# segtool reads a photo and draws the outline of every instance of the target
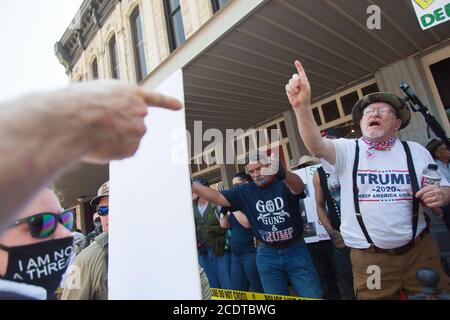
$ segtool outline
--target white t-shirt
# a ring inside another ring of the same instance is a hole
[[[408,243],[412,237],[412,193],[405,151],[399,139],[390,151],[375,151],[371,158],[367,154],[368,145],[359,139],[360,152],[357,182],[359,190],[359,204],[363,220],[370,237],[377,247],[388,249],[400,247]],[[338,176],[341,186],[341,226],[340,231],[347,246],[354,248],[366,248],[370,246],[366,239],[356,218],[353,196],[353,181],[352,177],[356,146],[355,140],[344,139],[332,140],[336,148],[336,162],[334,169]],[[434,160],[426,149],[418,143],[408,142],[412,155],[417,177],[419,183],[423,172]],[[423,209],[420,205],[417,235],[424,230],[426,225],[423,213]],[[448,186],[448,182],[443,177],[441,185]]]

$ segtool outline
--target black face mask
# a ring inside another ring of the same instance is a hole
[[[4,276],[0,278],[16,282],[20,282],[45,288],[47,291],[48,298],[54,297],[56,289],[59,287],[62,277],[66,270],[73,254],[73,237],[68,237],[62,239],[46,241],[30,245],[11,247],[0,246],[0,248],[8,252],[8,263],[6,272]]]

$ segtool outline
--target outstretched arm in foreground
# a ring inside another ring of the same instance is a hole
[[[65,89],[43,94],[30,95],[0,104],[0,204],[0,231],[5,228],[19,210],[24,206],[39,189],[48,184],[63,170],[82,159],[92,163],[104,163],[110,160],[126,158],[134,154],[145,131],[144,118],[148,113],[148,105],[164,107],[175,110],[183,107],[178,100],[145,90],[141,87],[116,81],[97,81],[71,85]]]

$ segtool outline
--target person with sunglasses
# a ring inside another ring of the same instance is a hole
[[[108,255],[109,209],[109,181],[106,181],[99,189],[96,197],[91,200],[90,204],[97,208],[97,213],[100,217],[102,225],[103,233],[96,237],[89,247],[83,250],[76,257],[72,265],[76,269],[81,270],[79,275],[73,274],[74,277],[78,277],[80,286],[65,286],[63,292],[61,299],[64,300],[108,300],[108,286],[107,282],[108,266]],[[73,280],[69,276],[67,280],[69,283]]]
[[[36,300],[55,299],[57,289],[74,253],[73,248],[73,238],[71,232],[74,222],[74,212],[70,210],[64,212],[57,197],[51,189],[45,188],[38,192],[28,205],[18,213],[17,218],[0,236],[0,299],[13,299]]]

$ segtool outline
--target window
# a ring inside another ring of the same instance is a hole
[[[323,105],[322,106],[323,113],[325,120],[325,122],[330,122],[339,119],[340,117],[338,106],[336,100],[333,100]]]
[[[170,50],[173,51],[178,47],[185,42],[185,35],[181,10],[180,4],[180,0],[164,0],[164,7],[167,21],[168,31]]]
[[[243,138],[244,140],[245,151],[247,154],[250,150],[250,138],[251,140],[250,136],[247,136]]]
[[[319,110],[318,108],[314,108],[313,110],[312,108],[314,118],[318,126],[322,125],[322,122],[320,116]]]
[[[194,158],[194,161],[193,165],[194,167],[193,172],[197,172],[200,171],[200,159],[198,158]]]
[[[207,158],[208,158],[208,167],[212,166],[216,164],[217,164],[218,160],[218,159],[214,157],[216,157],[216,153],[215,149],[213,150],[209,153],[209,154]],[[214,162],[213,160],[214,158]]]
[[[92,79],[98,79],[98,67],[97,58],[94,58],[94,59],[91,64],[91,75]]]
[[[288,153],[289,161],[293,159],[293,157],[289,142],[288,143],[287,141],[286,146]]]
[[[237,156],[238,154],[242,154],[241,149],[238,149],[238,144],[237,140],[235,140],[233,141],[234,147],[233,145],[234,149],[234,155]],[[239,142],[239,146],[241,146],[241,142],[240,144]],[[241,148],[243,147],[239,147]]]
[[[221,9],[229,0],[211,0],[213,10],[213,14],[214,13]]]
[[[345,115],[350,115],[353,108],[353,107],[359,99],[358,95],[359,94],[355,91],[341,97],[340,99],[342,104],[343,110]]]
[[[139,8],[136,8],[131,15],[130,19],[132,34],[133,49],[135,61],[136,75],[137,82],[139,82],[147,75],[147,71],[145,57],[143,37],[141,19],[139,11]]]
[[[374,83],[370,85],[363,88],[362,87],[362,92],[363,96],[370,94],[370,93],[379,92],[379,89],[376,83]]]
[[[288,136],[285,123],[286,122],[282,121],[279,123],[280,127],[282,136],[282,138],[287,138]]]
[[[261,148],[267,146],[267,141],[266,136],[267,130],[263,129],[258,129],[256,134],[255,141],[257,150],[259,148]]]
[[[445,59],[430,65],[430,70],[437,88],[438,92],[445,110],[450,109],[450,93],[448,89],[450,86],[450,58]]]
[[[112,78],[117,79],[121,78],[120,77],[120,70],[118,58],[118,48],[115,36],[113,36],[109,42],[110,65],[111,69],[111,74]]]
[[[267,129],[268,139],[269,145],[276,142],[276,141],[278,137],[278,140],[282,138],[280,137],[279,136],[279,131],[276,124],[273,125],[268,127]],[[272,135],[273,132],[273,137]],[[271,139],[273,138],[274,140]]]

